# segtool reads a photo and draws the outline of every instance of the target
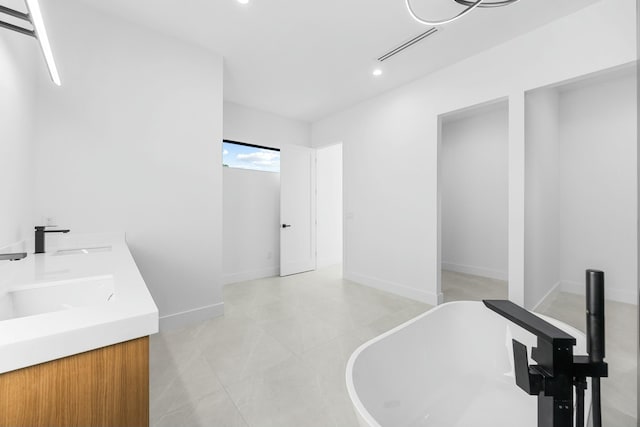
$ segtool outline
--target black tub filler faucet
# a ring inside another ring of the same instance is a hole
[[[35,226],[35,253],[40,254],[45,252],[45,233],[67,233],[71,230],[67,229],[46,230],[47,226]]]
[[[608,376],[608,365],[605,361],[604,272],[595,270],[586,270],[587,335],[587,356],[573,356],[573,347],[576,342],[575,338],[517,305],[507,300],[483,300],[484,304],[490,309],[537,336],[537,346],[532,349],[532,359],[538,363],[529,367],[526,346],[514,339],[513,343],[516,384],[528,394],[538,396],[538,427],[574,427],[573,387],[576,393],[575,427],[584,427],[584,392],[587,387],[586,377],[592,377],[592,427],[601,427],[600,378]]]

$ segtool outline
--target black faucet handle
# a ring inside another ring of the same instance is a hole
[[[50,226],[35,226],[35,231],[38,232],[43,233],[41,232],[48,233],[67,233],[71,231],[68,229],[59,229],[47,230],[47,228],[53,227],[57,227],[56,225],[52,225]]]
[[[483,300],[485,306],[500,315],[537,336],[538,339],[548,342],[554,347],[558,345],[564,346],[569,345],[575,345],[576,339],[561,329],[549,323],[518,305],[508,300]]]
[[[513,346],[515,377],[517,386],[530,395],[538,395],[542,391],[543,383],[543,379],[541,375],[535,372],[531,372],[528,360],[527,347],[523,344],[514,339],[512,341]]]

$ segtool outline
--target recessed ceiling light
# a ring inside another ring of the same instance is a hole
[[[238,2],[239,3],[245,5],[243,4],[248,4],[249,2],[249,0],[237,0]]]
[[[373,70],[372,74],[377,77],[382,75],[383,73],[381,69],[379,68],[377,68]]]

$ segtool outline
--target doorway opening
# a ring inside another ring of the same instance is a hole
[[[279,271],[280,255],[279,233],[280,211],[280,153],[278,148],[268,147],[228,140],[223,140],[223,164],[222,172],[223,186],[223,230],[222,279],[224,284],[233,283],[278,275]]]
[[[302,146],[285,145],[275,148],[228,140],[223,140],[223,280],[225,284],[276,276],[285,276],[333,266],[342,275],[343,248],[342,143],[316,149]]]
[[[637,205],[637,181],[636,66],[632,65],[601,72],[571,81],[529,91],[526,95],[526,161],[525,308],[542,308],[554,299],[556,292],[584,295],[584,271],[589,268],[604,270],[606,274],[607,299],[625,304],[636,304],[637,290],[633,284],[637,282]]]
[[[284,276],[331,266],[341,265],[343,256],[342,143],[314,149],[305,147],[283,146],[281,164],[281,268],[280,275]]]
[[[440,207],[439,211],[440,243],[439,248],[441,291],[445,302],[461,300],[506,299],[508,294],[508,103],[505,99],[445,114],[439,118],[439,181]]]
[[[636,63],[622,66],[526,92],[525,161],[525,230],[524,307],[585,330],[585,269],[597,269],[605,272],[605,323],[607,328],[606,357],[610,364],[609,377],[602,385],[602,400],[604,425],[636,425],[637,398],[638,324],[638,252],[637,223],[638,219],[637,78]]]

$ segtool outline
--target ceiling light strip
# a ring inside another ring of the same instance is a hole
[[[410,47],[429,36],[437,32],[438,30],[437,28],[433,27],[399,46],[379,57],[378,61],[382,62],[401,52]]]
[[[30,20],[34,27],[34,31],[42,50],[51,78],[56,85],[60,86],[61,82],[55,62],[42,16],[39,4],[37,0],[26,0],[27,7],[29,12]]]

